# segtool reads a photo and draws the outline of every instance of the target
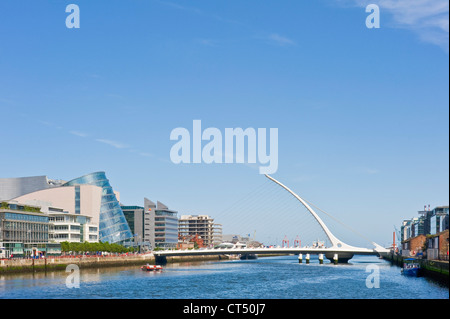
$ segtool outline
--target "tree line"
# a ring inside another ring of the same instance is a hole
[[[61,242],[61,251],[65,253],[85,253],[96,254],[100,252],[117,253],[121,253],[134,252],[139,250],[133,247],[126,247],[122,245],[115,243],[103,242],[93,243],[85,242],[81,243],[73,242],[69,242]]]

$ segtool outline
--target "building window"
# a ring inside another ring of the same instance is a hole
[[[75,214],[80,214],[80,186],[75,186]]]

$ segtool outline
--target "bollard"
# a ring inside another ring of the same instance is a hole
[[[338,264],[338,254],[334,254],[333,260],[334,258],[334,264]]]
[[[310,255],[308,254],[306,254],[306,263],[309,264],[310,259]]]
[[[323,254],[319,254],[319,263],[322,264],[323,264]]]
[[[302,263],[302,254],[299,254],[298,261],[299,259],[299,263]]]

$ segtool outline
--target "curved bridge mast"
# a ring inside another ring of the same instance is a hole
[[[286,190],[298,200],[302,203],[302,204],[316,220],[319,224],[325,233],[332,245],[331,249],[342,250],[343,252],[348,251],[357,251],[362,248],[352,246],[347,244],[340,240],[330,231],[326,225],[313,209],[299,196],[286,186],[280,182],[265,173],[266,177],[280,186]],[[353,257],[353,253],[345,253],[339,255],[339,260],[345,262]],[[375,243],[373,241],[372,243],[375,247],[376,251],[384,252],[386,249]],[[334,256],[325,256],[330,259]]]

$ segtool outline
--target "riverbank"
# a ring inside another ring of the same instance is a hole
[[[93,256],[61,257],[38,259],[27,259],[5,260],[0,260],[0,274],[40,272],[65,270],[68,265],[73,264],[77,265],[80,269],[112,267],[117,266],[128,266],[148,264],[155,264],[155,258],[153,254],[144,254],[142,255],[116,256],[101,257]],[[167,257],[167,263],[216,260],[224,259],[224,256],[176,256],[176,257]]]
[[[420,259],[416,258],[416,261],[419,263],[425,277],[429,277],[439,281],[440,282],[449,285],[449,262],[447,261]],[[404,259],[412,257],[405,257],[400,255],[396,255],[391,253],[383,258],[400,267],[404,266],[403,265]]]

